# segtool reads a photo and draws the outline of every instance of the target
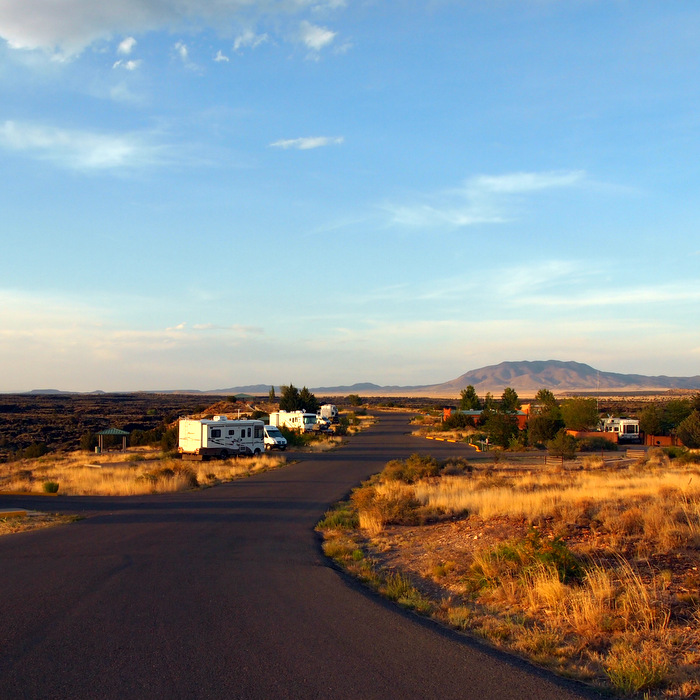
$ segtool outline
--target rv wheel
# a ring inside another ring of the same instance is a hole
[[[224,460],[228,458],[228,453],[226,450],[222,450],[220,453],[220,459]]]
[[[255,449],[254,454],[255,457],[259,456],[261,453],[262,452],[258,449]]]

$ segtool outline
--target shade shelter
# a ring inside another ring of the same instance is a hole
[[[98,451],[101,453],[104,447],[104,436],[122,436],[122,451],[125,451],[127,446],[127,439],[129,435],[129,432],[114,428],[110,428],[97,432],[98,440]]]

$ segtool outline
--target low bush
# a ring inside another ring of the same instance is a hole
[[[356,529],[359,525],[359,520],[357,512],[351,506],[349,502],[341,502],[337,507],[326,512],[323,519],[316,526],[317,530],[350,529]]]
[[[635,650],[627,644],[621,644],[613,647],[605,663],[605,671],[613,686],[618,692],[628,695],[659,686],[665,679],[669,671],[668,659],[661,651],[647,644],[643,650]]]
[[[47,481],[43,483],[43,488],[44,492],[49,493],[57,493],[59,489],[59,483],[52,481]]]
[[[388,481],[400,481],[408,484],[412,484],[419,480],[427,477],[436,476],[440,473],[440,465],[436,459],[430,456],[426,455],[413,454],[405,460],[393,460],[389,462],[381,473],[381,479]]]
[[[596,437],[583,438],[579,440],[578,446],[580,451],[587,452],[614,451],[619,451],[619,445],[603,437]]]

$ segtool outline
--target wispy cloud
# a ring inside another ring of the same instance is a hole
[[[165,147],[151,144],[149,136],[136,134],[109,134],[86,131],[62,129],[48,126],[6,121],[0,125],[0,147],[11,151],[24,152],[36,158],[50,161],[60,166],[81,170],[105,170],[125,168],[133,168],[157,165],[165,162]]]
[[[216,55],[214,59],[215,62],[229,62],[229,58],[222,53],[220,49]]]
[[[341,145],[344,141],[344,137],[304,137],[300,138],[279,140],[270,144],[270,147],[286,149],[308,150],[331,145]]]
[[[172,1],[152,0],[122,0],[118,2],[96,2],[92,0],[32,0],[30,12],[27,8],[27,0],[3,0],[0,4],[0,37],[5,39],[11,47],[18,49],[42,49],[60,59],[67,59],[79,54],[94,42],[107,39],[115,35],[130,35],[122,44],[132,48],[134,40],[131,35],[163,29],[179,29],[196,25],[220,29],[226,25],[233,27],[242,23],[251,24],[262,18],[271,18],[284,21],[288,18],[321,10],[327,13],[342,8],[345,3],[340,0],[181,0]],[[308,47],[317,52],[333,41],[336,33],[307,21],[302,28],[301,39]],[[253,35],[245,46],[254,46],[264,35]]]
[[[113,64],[113,68],[118,68],[120,67],[130,71],[136,70],[142,63],[142,59],[123,61],[120,59]]]
[[[435,193],[414,197],[419,201],[408,204],[389,204],[384,207],[389,214],[392,224],[416,227],[451,226],[462,227],[488,223],[502,223],[511,219],[510,198],[515,196],[577,186],[585,180],[584,171],[553,171],[549,172],[520,172],[494,176],[481,175],[468,179],[463,186]]]
[[[238,52],[245,48],[249,48],[254,49],[269,40],[268,33],[258,34],[249,29],[236,37],[233,47],[234,51]]]
[[[622,287],[618,286],[610,287],[602,291],[590,289],[580,293],[573,291],[565,296],[559,295],[523,295],[519,302],[530,306],[580,308],[588,308],[592,309],[610,307],[628,308],[628,314],[634,309],[642,309],[654,304],[674,305],[674,313],[678,313],[678,304],[689,304],[696,305],[700,300],[700,285],[693,281],[683,284],[671,284]]]

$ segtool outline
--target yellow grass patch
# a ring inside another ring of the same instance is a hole
[[[25,460],[0,465],[0,491],[9,492],[43,493],[45,482],[54,482],[59,484],[59,494],[70,495],[89,495],[124,496],[181,491],[204,485],[230,480],[280,466],[287,461],[284,456],[267,454],[254,458],[233,458],[221,461],[196,462],[170,458],[160,459],[157,451],[136,451],[95,455],[79,452],[46,456],[37,460]]]

